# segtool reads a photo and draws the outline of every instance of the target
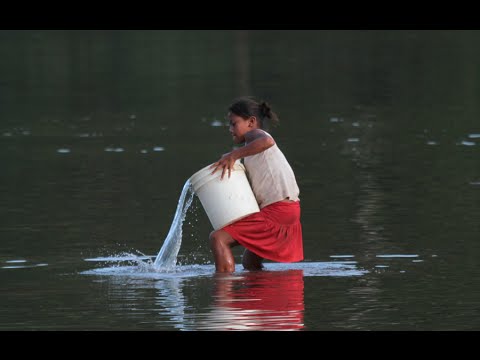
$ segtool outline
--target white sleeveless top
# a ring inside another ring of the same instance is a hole
[[[292,168],[281,151],[276,144],[264,151],[254,155],[245,157],[244,162],[252,189],[260,208],[262,208],[273,203],[289,198],[289,200],[299,201],[299,189]],[[272,137],[271,135],[264,131],[266,135]]]

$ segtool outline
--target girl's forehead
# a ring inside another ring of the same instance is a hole
[[[228,112],[227,117],[231,120],[239,119],[243,119],[242,117],[231,112]]]

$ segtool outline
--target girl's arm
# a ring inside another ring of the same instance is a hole
[[[246,142],[245,146],[237,148],[230,152],[225,154],[210,167],[213,169],[212,174],[216,172],[220,167],[222,170],[221,180],[223,178],[228,169],[228,177],[230,177],[235,161],[242,158],[260,153],[273,146],[275,142],[273,138],[267,135],[261,130],[254,129],[245,134],[245,138]]]

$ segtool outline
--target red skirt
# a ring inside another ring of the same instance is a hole
[[[231,224],[226,226],[222,229],[231,235],[233,239],[249,250],[262,258],[280,262],[294,262],[303,260],[303,248],[302,229],[300,221],[300,202],[285,202],[281,201],[269,205],[261,209],[260,212],[252,214]]]

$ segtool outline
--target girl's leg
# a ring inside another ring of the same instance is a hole
[[[210,234],[210,244],[214,257],[215,262],[216,272],[235,272],[235,264],[231,248],[239,244],[226,231],[218,230],[214,231]]]
[[[261,270],[263,267],[262,262],[263,260],[264,259],[247,249],[246,248],[243,256],[242,263],[242,264],[246,270]]]

